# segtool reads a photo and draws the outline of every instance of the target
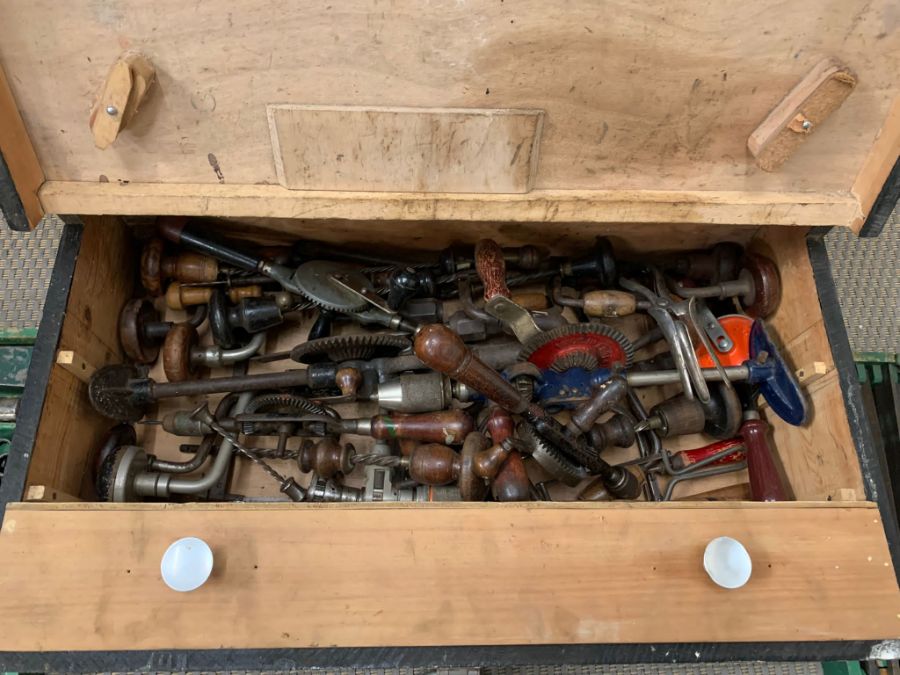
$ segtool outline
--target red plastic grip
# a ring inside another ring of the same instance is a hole
[[[743,449],[744,442],[740,439],[729,439],[715,442],[708,445],[693,449],[678,452],[673,454],[672,461],[676,469],[692,465],[720,452],[733,447],[734,451],[710,463],[709,466],[718,466],[740,462],[744,460],[745,456]]]

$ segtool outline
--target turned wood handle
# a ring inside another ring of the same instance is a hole
[[[636,297],[632,294],[621,291],[607,290],[599,290],[586,292],[583,297],[584,313],[591,317],[615,317],[633,314],[636,309]]]
[[[528,407],[529,403],[512,384],[507,381],[495,370],[478,359],[457,334],[443,324],[431,324],[422,328],[416,337],[414,347],[416,355],[425,365],[454,379],[477,391],[500,406],[514,413],[523,413]]]
[[[371,433],[373,437],[382,440],[407,438],[426,442],[448,444],[460,444],[474,428],[472,418],[462,410],[448,410],[440,412],[406,415],[382,415],[373,417],[371,421]]]
[[[166,291],[166,304],[170,309],[183,310],[188,307],[208,303],[214,291],[214,287],[204,286],[184,286],[178,281],[170,283]],[[262,287],[258,284],[248,286],[238,286],[230,288],[226,291],[228,298],[234,303],[238,303],[242,298],[257,297],[262,297]]]
[[[218,276],[218,263],[214,258],[196,253],[182,253],[178,255],[165,257],[162,261],[162,272],[164,277],[182,282],[206,282],[215,281]]]
[[[502,502],[531,501],[531,483],[527,473],[522,455],[516,450],[512,450],[493,481],[491,486],[492,494],[496,500]]]
[[[499,444],[513,435],[514,429],[514,421],[508,412],[502,408],[495,406],[491,409],[485,424],[485,428],[494,444]]]
[[[445,445],[436,444],[420,445],[413,450],[409,458],[408,470],[411,478],[419,484],[434,486],[445,485],[456,481],[460,474],[461,459],[458,453]]]
[[[777,470],[767,438],[769,426],[766,422],[760,419],[749,419],[744,422],[740,432],[745,444],[752,499],[756,501],[787,501],[788,497],[780,476]]]
[[[506,284],[506,263],[502,248],[494,241],[490,239],[482,239],[475,245],[475,262],[477,272],[483,284],[485,302],[497,296],[511,297],[510,291]]]
[[[505,444],[496,444],[475,454],[473,461],[473,468],[476,475],[489,481],[495,478],[512,450],[512,446]]]
[[[336,438],[328,437],[316,443],[306,443],[299,449],[298,464],[301,470],[306,473],[314,471],[322,478],[331,479],[337,476],[349,474],[353,468],[352,457],[355,453],[351,445],[342,446]]]

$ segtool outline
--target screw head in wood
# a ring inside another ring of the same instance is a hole
[[[118,115],[118,110],[116,106],[112,105],[108,105],[107,107],[106,105],[105,111],[108,115],[114,117]]]
[[[813,126],[811,121],[807,119],[802,122],[801,125],[804,130],[810,130]]]

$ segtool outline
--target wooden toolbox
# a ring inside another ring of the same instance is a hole
[[[0,146],[4,161],[3,207],[12,227],[34,226],[45,212],[67,217],[2,493],[5,509],[0,536],[0,658],[6,669],[201,670],[314,665],[370,666],[794,658],[896,658],[900,624],[900,537],[880,454],[866,419],[821,235],[827,226],[861,229],[891,173],[900,147],[900,30],[891,0],[823,2],[592,2],[380,3],[370,0],[292,5],[265,0],[197,4],[173,0],[57,3],[12,1],[0,7]],[[91,370],[123,359],[117,337],[118,309],[136,293],[134,265],[138,250],[126,224],[161,215],[186,215],[251,241],[303,238],[352,246],[433,250],[490,236],[504,245],[538,244],[567,255],[605,234],[622,253],[700,248],[724,241],[739,242],[776,260],[785,290],[769,326],[797,370],[815,370],[805,386],[813,418],[802,428],[768,417],[795,502],[734,502],[381,505],[97,503],[90,500],[88,461],[111,423],[89,407],[85,381]],[[160,580],[159,559],[171,540],[199,535],[212,545],[217,564],[211,581],[193,593],[170,592]],[[752,581],[735,592],[713,586],[701,567],[704,545],[719,534],[743,540],[753,559]],[[70,364],[56,363],[60,350],[76,355]]]

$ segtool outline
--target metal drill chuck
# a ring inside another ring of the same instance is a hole
[[[336,484],[314,475],[306,493],[306,501],[311,502],[358,502],[363,500],[364,491],[361,489]]]

